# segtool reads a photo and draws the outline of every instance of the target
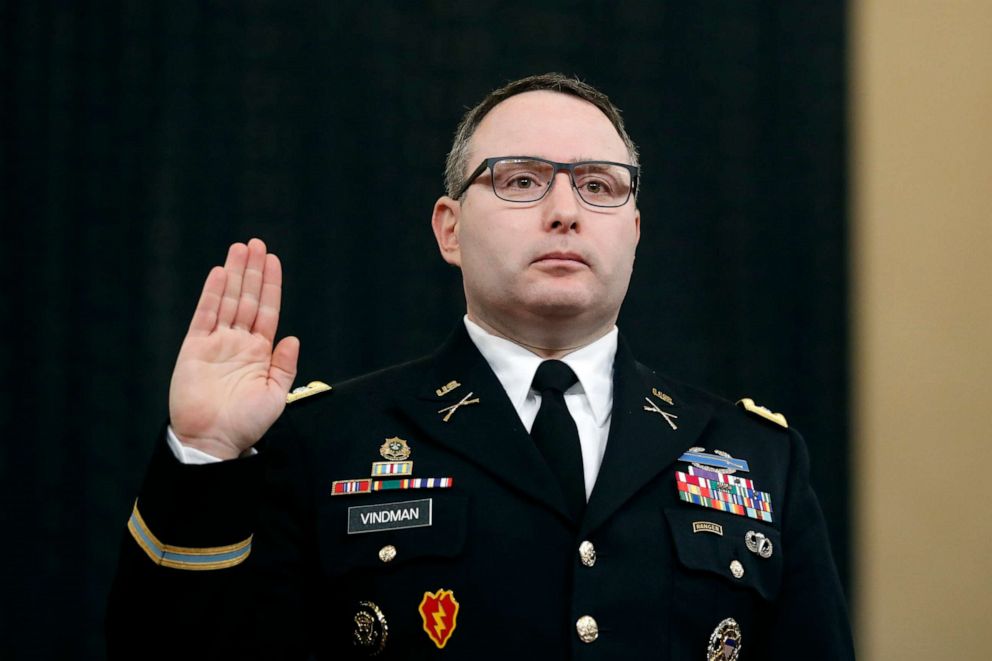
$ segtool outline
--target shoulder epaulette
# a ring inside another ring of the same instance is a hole
[[[774,412],[763,406],[758,405],[750,398],[743,398],[736,403],[745,409],[745,410],[768,420],[784,428],[788,428],[788,424],[786,418],[783,414]]]
[[[301,386],[294,389],[287,394],[286,403],[289,404],[301,399],[320,393],[332,390],[332,386],[320,381],[312,381],[305,386]]]

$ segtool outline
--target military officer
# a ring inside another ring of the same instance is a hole
[[[225,265],[210,271],[177,361],[170,391],[170,416],[128,523],[108,613],[108,643],[112,658],[167,654],[188,658],[575,659],[853,659],[846,610],[819,507],[809,484],[806,446],[781,416],[745,400],[735,406],[639,364],[614,325],[629,282],[640,231],[637,152],[613,104],[597,90],[570,77],[548,74],[515,81],[495,91],[466,114],[455,136],[446,171],[447,194],[436,201],[431,222],[442,257],[462,271],[467,314],[436,354],[331,387],[318,381],[293,389],[300,341],[290,336],[276,342],[281,282],[281,264],[259,239],[231,246]]]

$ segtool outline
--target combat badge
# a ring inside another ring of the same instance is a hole
[[[733,618],[727,618],[720,622],[712,634],[707,649],[707,661],[737,661],[741,646],[741,629]]]
[[[386,438],[380,449],[380,455],[385,459],[389,461],[403,461],[409,458],[411,454],[411,449],[407,441],[398,437]]]
[[[438,648],[443,649],[449,640],[457,625],[457,616],[460,606],[455,599],[452,590],[439,589],[433,593],[425,592],[419,607],[419,611],[423,621],[423,629]]]
[[[729,453],[715,449],[713,453],[707,453],[703,447],[692,447],[679,457],[680,461],[691,462],[693,466],[703,469],[708,469],[719,473],[732,474],[738,471],[749,472],[749,467],[746,460],[733,458]]]
[[[368,601],[363,601],[358,604],[358,609],[353,618],[354,626],[352,636],[352,643],[358,649],[365,652],[369,656],[376,656],[382,652],[388,639],[388,624],[382,611],[375,603]]]

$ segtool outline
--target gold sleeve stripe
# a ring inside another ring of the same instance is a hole
[[[208,570],[221,569],[234,566],[244,561],[250,555],[252,536],[237,544],[215,547],[180,547],[161,543],[150,531],[140,514],[136,500],[128,525],[128,529],[135,541],[155,564],[177,569],[192,570]]]

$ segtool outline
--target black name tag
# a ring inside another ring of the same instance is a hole
[[[432,499],[422,499],[417,500],[361,506],[348,507],[348,534],[356,534],[409,528],[426,527],[432,525]]]

